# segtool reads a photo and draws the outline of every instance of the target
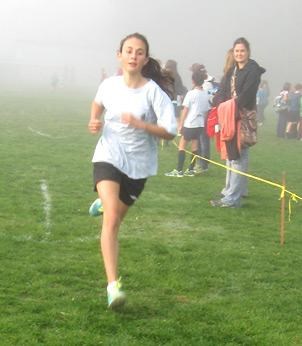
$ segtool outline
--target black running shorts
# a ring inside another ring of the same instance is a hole
[[[145,183],[147,179],[132,179],[123,173],[111,164],[106,162],[95,162],[94,165],[93,175],[94,177],[94,190],[97,191],[96,187],[97,183],[103,180],[108,180],[117,182],[120,186],[120,190],[119,197],[122,202],[129,206],[133,204],[142,192],[144,188]]]
[[[202,131],[202,127],[192,128],[188,128],[184,127],[181,129],[181,133],[186,141],[188,141],[198,139],[200,138]]]

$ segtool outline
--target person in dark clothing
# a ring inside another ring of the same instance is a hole
[[[286,82],[283,87],[279,95],[275,98],[274,105],[275,110],[278,115],[276,134],[277,134],[277,137],[284,138],[285,136],[286,128],[288,120],[289,113],[288,110],[288,99],[289,93],[291,89],[291,84],[287,82]]]
[[[299,113],[299,119],[297,127],[297,138],[298,140],[302,140],[302,84],[298,84],[297,90],[301,91],[300,92],[300,96]]]
[[[165,63],[164,70],[170,73],[170,74],[174,81],[174,93],[175,93],[173,102],[175,109],[175,114],[178,121],[179,119],[182,107],[182,103],[185,96],[188,90],[184,85],[180,75],[179,75],[177,67],[177,63],[175,60],[169,59],[171,60],[167,60],[166,65]]]
[[[265,118],[264,111],[267,106],[269,102],[269,86],[267,81],[266,80],[262,80],[259,86],[256,97],[257,99],[257,117],[258,125],[261,126],[263,125]]]
[[[213,101],[216,107],[223,102],[234,98],[237,110],[235,119],[236,122],[240,120],[240,116],[243,112],[256,110],[256,96],[261,77],[265,70],[264,68],[260,67],[256,61],[250,59],[250,47],[248,41],[244,38],[239,38],[234,43],[233,50],[235,65],[229,69],[222,81],[219,91]],[[247,194],[247,180],[244,176],[227,169],[226,184],[222,192],[223,197],[218,200],[212,200],[211,205],[215,207],[240,207],[241,197]],[[249,148],[244,146],[238,149],[237,142],[237,132],[230,141],[226,141],[227,157],[226,166],[243,172],[247,172],[248,164],[248,154]]]
[[[297,131],[298,127],[297,127],[300,120],[300,108],[301,88],[301,84],[296,84],[293,91],[289,93],[288,102],[288,120],[286,128],[286,138],[297,138],[298,133]]]
[[[174,60],[168,60],[165,65],[165,69],[168,71],[170,71],[172,76],[174,79],[174,87],[176,95],[185,96],[188,90],[187,89],[183,84],[182,80],[178,72],[177,66],[177,62]]]
[[[239,108],[255,109],[256,103],[256,97],[258,86],[260,82],[261,74],[265,72],[265,69],[259,66],[256,61],[249,58],[244,66],[240,68],[237,63],[227,72],[226,77],[222,82],[220,88],[218,92],[218,96],[221,102],[228,100],[233,97],[231,90],[231,79],[235,71],[235,80],[236,102]]]

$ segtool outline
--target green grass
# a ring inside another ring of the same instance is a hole
[[[1,94],[0,99],[0,256],[1,260],[0,273],[0,345],[289,345],[302,345],[301,290],[302,241],[301,236],[301,202],[293,205],[292,222],[286,221],[286,245],[279,246],[280,189],[250,180],[249,195],[241,209],[218,209],[210,207],[209,201],[223,186],[225,173],[223,169],[211,165],[208,173],[200,177],[177,179],[164,177],[163,173],[176,165],[177,150],[172,143],[159,152],[159,175],[149,179],[144,192],[125,220],[120,233],[120,271],[128,297],[128,304],[120,313],[107,311],[105,291],[106,283],[98,247],[100,221],[87,216],[87,209],[96,196],[92,191],[91,157],[97,138],[88,134],[87,127],[91,95],[71,94]],[[250,173],[280,184],[282,171],[286,172],[287,188],[302,196],[301,162],[302,142],[275,138],[275,117],[269,113],[266,125],[259,130],[259,143],[250,151]],[[46,226],[41,189],[41,180],[46,180],[51,198],[50,225]],[[213,149],[213,158],[220,161]]]

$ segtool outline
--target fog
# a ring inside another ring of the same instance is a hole
[[[243,35],[251,43],[252,57],[267,70],[263,78],[269,81],[273,92],[277,92],[286,80],[293,83],[302,82],[301,0],[217,0],[212,1],[190,0],[155,0],[151,1],[131,0],[9,0],[0,3],[0,89],[16,86],[40,86],[50,87],[52,77],[57,76],[61,88],[80,88],[95,89],[100,80],[102,68],[109,75],[115,73],[118,66],[116,55],[120,40],[128,34],[138,31],[148,37],[152,56],[164,62],[169,58],[178,61],[178,69],[187,87],[191,87],[189,66],[195,62],[203,63],[210,74],[219,79],[222,73],[226,51],[232,46],[234,40]]]

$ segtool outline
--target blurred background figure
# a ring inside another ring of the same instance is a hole
[[[288,99],[288,121],[286,127],[286,138],[290,139],[291,138],[297,138],[298,136],[298,125],[300,121],[300,107],[301,91],[302,87],[301,84],[296,84],[293,90],[289,92]]]
[[[258,89],[256,98],[257,102],[257,121],[259,126],[262,126],[265,120],[264,111],[267,106],[269,102],[269,94],[270,94],[269,90],[269,86],[267,81],[266,80],[262,80],[260,84]]]
[[[299,112],[300,114],[299,121],[297,129],[298,135],[297,133],[297,138],[298,140],[302,140],[302,84],[300,84],[300,99]]]
[[[164,174],[169,177],[195,176],[195,172],[194,165],[195,167],[196,156],[200,155],[199,147],[201,134],[204,133],[205,117],[209,109],[209,96],[202,86],[207,75],[204,71],[196,71],[192,73],[192,89],[186,93],[183,103],[183,107],[179,123],[179,127],[178,131],[181,135],[178,147],[178,155],[177,168]],[[191,143],[192,158],[188,169],[184,173],[183,169],[185,161],[186,152],[185,151],[186,147],[189,142]]]
[[[176,100],[176,95],[174,79],[172,75],[171,71],[164,68],[162,68],[161,71],[164,78],[163,84],[164,82],[165,86],[165,90],[168,95],[172,101],[173,103],[173,100]]]
[[[59,79],[58,75],[55,72],[52,76],[51,81],[51,87],[53,91],[54,89],[54,91],[58,88],[60,80]]]
[[[204,77],[204,81],[202,85],[202,90],[208,94],[208,101],[210,105],[213,97],[216,92],[217,92],[218,88],[216,83],[214,87],[214,78],[208,74],[206,69],[204,65],[200,63],[193,63],[190,69],[193,73],[201,73]],[[200,134],[199,143],[199,152],[201,156],[207,159],[210,159],[210,139],[207,134],[207,132],[204,128],[207,127],[204,125],[204,127]],[[206,172],[209,164],[207,160],[202,159],[198,159],[195,168],[195,174],[200,174]],[[207,121],[208,112],[204,116],[204,123],[206,125]]]
[[[209,75],[204,65],[199,63],[195,63],[190,67],[190,71],[194,72],[192,73],[199,71],[207,76],[203,84],[203,90],[204,90],[211,96],[215,95],[218,90],[219,86],[219,85],[218,81],[217,83],[214,76]]]
[[[291,89],[291,84],[287,82],[283,85],[283,87],[278,96],[275,98],[274,103],[274,107],[276,112],[278,116],[276,133],[277,137],[284,138],[288,119],[288,99],[289,93]]]
[[[186,94],[188,90],[184,85],[181,77],[179,74],[177,67],[177,63],[175,60],[169,59],[164,66],[164,71],[170,75],[173,78],[174,82],[174,98],[173,102],[175,106],[175,113],[178,123],[179,121],[180,114],[181,112],[183,99]]]

